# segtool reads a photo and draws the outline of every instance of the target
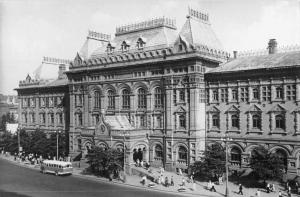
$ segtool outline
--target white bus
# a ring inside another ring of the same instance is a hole
[[[67,162],[54,160],[43,160],[45,161],[41,162],[41,168],[40,168],[42,173],[52,173],[56,175],[72,174],[73,169],[72,164],[71,162]]]

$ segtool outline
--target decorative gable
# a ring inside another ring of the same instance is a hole
[[[82,64],[83,60],[83,59],[79,54],[78,52],[76,56],[77,57],[75,57],[73,65],[76,66],[80,66]]]
[[[258,106],[254,104],[254,105],[251,106],[248,110],[248,112],[257,112],[261,113],[262,111]]]
[[[186,113],[186,110],[181,106],[173,113]]]
[[[241,111],[234,105],[233,105],[225,112],[230,113],[238,113]]]
[[[300,113],[300,106],[298,107],[294,110],[292,111],[295,113]]]
[[[211,113],[220,113],[220,110],[215,106],[213,106],[206,112]]]
[[[284,114],[287,110],[283,107],[280,105],[278,104],[272,108],[269,112],[282,112],[280,113],[284,112]]]

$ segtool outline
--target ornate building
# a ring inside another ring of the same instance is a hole
[[[271,40],[269,44],[270,54],[264,54],[248,57],[237,57],[230,59],[229,54],[223,51],[221,44],[212,29],[208,15],[190,8],[185,24],[178,30],[173,19],[159,18],[117,28],[113,39],[108,35],[90,31],[82,48],[71,63],[65,77],[61,77],[51,82],[37,81],[27,77],[26,82],[21,82],[18,91],[20,102],[19,110],[22,125],[29,129],[39,127],[48,131],[57,130],[61,127],[68,133],[70,156],[86,155],[91,145],[117,148],[122,150],[125,144],[126,162],[126,170],[138,159],[148,161],[154,166],[163,166],[168,170],[186,169],[190,164],[199,159],[206,145],[219,141],[226,134],[232,138],[230,145],[231,157],[230,161],[234,169],[247,167],[252,148],[262,143],[272,151],[278,152],[282,157],[290,174],[300,174],[299,151],[300,115],[299,105],[300,97],[299,71],[300,59],[299,52],[276,53],[277,41]],[[63,125],[59,124],[57,112],[63,112]],[[55,97],[64,99],[64,105],[56,105]],[[30,114],[35,114],[35,123],[31,123]],[[54,99],[51,106],[50,98]]]
[[[283,51],[277,52],[277,43],[275,39],[271,39],[268,44],[268,52],[263,54],[246,57],[238,57],[212,70],[208,71],[205,75],[207,103],[206,107],[207,131],[208,141],[211,142],[219,141],[226,133],[233,140],[229,142],[231,167],[235,169],[248,167],[252,149],[261,144],[271,151],[278,153],[284,162],[289,175],[292,176],[300,174],[300,98],[300,50],[291,52]]]

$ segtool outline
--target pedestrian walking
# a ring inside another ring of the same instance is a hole
[[[182,176],[183,175],[182,172],[181,168],[179,168],[179,175]]]
[[[280,192],[279,190],[278,197],[283,197],[281,190]]]
[[[266,187],[267,194],[268,193],[270,193],[270,184],[268,183]]]
[[[212,181],[210,192],[211,191],[216,192],[215,185]]]
[[[169,184],[168,177],[165,177],[165,186],[168,187],[169,187]]]
[[[170,182],[171,186],[174,186],[174,182],[173,177],[172,175],[171,178]]]
[[[287,193],[287,196],[290,197],[291,197],[291,190],[289,189]],[[290,187],[289,186],[289,188],[290,188]]]
[[[243,194],[243,190],[242,192],[243,189],[242,184],[239,184],[239,190],[238,194],[244,195]]]

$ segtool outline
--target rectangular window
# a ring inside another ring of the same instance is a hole
[[[262,100],[265,101],[271,101],[271,87],[269,86],[263,86],[262,89]]]
[[[223,88],[221,90],[221,102],[227,102],[228,98],[228,94],[227,89]]]
[[[177,102],[177,96],[175,88],[173,91],[173,103],[176,104]]]
[[[253,88],[252,90],[253,96],[253,100],[258,100],[259,98],[259,89],[257,88]]]
[[[286,88],[286,96],[287,100],[291,101],[292,100],[296,100],[296,85],[287,85]]]
[[[211,92],[213,92],[213,101],[218,101],[218,91],[219,90],[215,89]]]
[[[240,97],[242,102],[247,102],[248,100],[248,88],[244,87],[239,89],[241,90]]]
[[[238,93],[237,89],[232,89],[232,99],[233,101],[237,101],[238,99]]]
[[[183,89],[179,91],[179,98],[180,102],[185,102],[185,90]]]

